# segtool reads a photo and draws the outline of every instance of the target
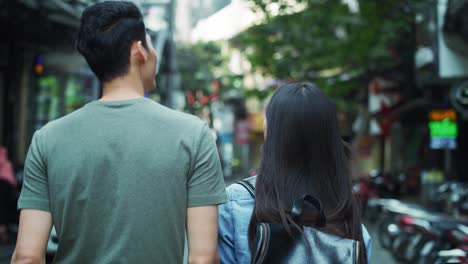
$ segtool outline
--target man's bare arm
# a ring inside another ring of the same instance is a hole
[[[27,209],[23,209],[20,214],[20,220],[18,236],[15,251],[13,255],[11,263],[14,264],[28,264],[45,263],[45,256],[48,239],[49,238],[52,226],[52,218],[50,213],[45,211]]]
[[[199,207],[191,207],[187,209],[187,226],[188,248],[188,264],[210,264],[219,263],[219,257],[217,251],[218,221],[218,206],[201,206]]]

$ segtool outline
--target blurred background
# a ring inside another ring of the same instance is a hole
[[[135,0],[144,14],[146,26],[158,55],[157,88],[146,96],[171,108],[197,115],[208,123],[216,140],[227,184],[256,173],[263,139],[263,109],[267,98],[283,83],[308,81],[316,84],[335,101],[339,111],[339,120],[343,138],[353,146],[355,154],[354,190],[361,198],[365,220],[373,239],[373,259],[375,263],[409,262],[434,263],[468,263],[466,257],[468,238],[466,217],[468,210],[468,51],[468,0],[139,0]],[[67,114],[100,97],[100,84],[74,47],[81,12],[96,0],[0,0],[0,147],[0,186],[14,186],[14,193],[0,192],[2,207],[9,212],[9,224],[5,227],[8,237],[0,235],[0,263],[7,263],[11,255],[17,229],[16,199],[21,188],[24,161],[33,133],[48,122]],[[49,252],[52,257],[57,240],[51,237]]]

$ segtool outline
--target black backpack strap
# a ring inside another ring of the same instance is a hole
[[[327,219],[324,212],[321,201],[315,197],[309,194],[305,194],[302,198],[296,200],[293,205],[291,213],[294,220],[298,221],[302,214],[304,206],[307,204],[309,204],[316,208],[319,212],[319,218],[317,224],[318,227],[325,227],[327,224]]]
[[[247,178],[239,181],[236,183],[242,186],[249,192],[253,199],[254,197],[255,199],[255,187],[253,183],[252,185],[251,178]]]

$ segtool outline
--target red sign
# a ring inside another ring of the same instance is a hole
[[[241,120],[237,122],[236,127],[236,144],[242,145],[250,143],[249,142],[249,131],[248,122],[245,120]]]

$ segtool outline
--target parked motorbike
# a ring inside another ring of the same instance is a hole
[[[377,200],[370,202],[372,210],[380,210],[381,220],[378,225],[379,241],[383,249],[390,249],[395,239],[404,231],[402,228],[408,228],[402,225],[410,216],[413,219],[428,219],[437,216],[437,212],[430,211],[423,207],[415,204],[401,202],[401,201],[393,199],[381,199]]]
[[[361,178],[353,183],[353,192],[358,196],[361,203],[361,208],[363,208],[363,212],[364,216],[371,216],[369,217],[376,216],[368,211],[368,203],[371,199],[386,198],[394,198],[397,194],[398,185],[391,179],[390,175],[382,173],[378,170],[374,170],[369,173],[368,177]]]
[[[439,264],[454,263],[468,264],[468,251],[466,247],[461,247],[463,248],[458,248],[449,250],[445,250],[438,252],[437,259],[435,260],[435,264]]]
[[[445,251],[458,248],[458,249],[465,250],[467,246],[468,238],[468,228],[466,223],[461,223],[456,220],[441,220],[442,221],[431,223],[431,228],[427,230],[430,234],[430,239],[426,241],[420,253],[419,259],[419,263],[435,263],[439,257],[439,252]]]
[[[379,180],[368,185],[369,190],[363,189],[365,201],[365,216],[367,220],[376,221],[379,235],[378,239],[382,248],[389,250],[395,259],[400,263],[467,263],[468,247],[468,218],[466,218],[468,210],[468,184],[453,181],[442,184],[437,190],[432,201],[432,210],[420,205],[383,197],[381,190],[375,186],[382,182],[383,176],[374,174],[374,178]],[[398,183],[392,191],[395,198],[398,194]],[[402,184],[401,190],[411,189],[414,184],[406,186]],[[408,178],[402,176],[399,178]]]
[[[430,235],[426,230],[430,228],[430,222],[426,220],[416,218],[406,215],[400,217],[400,228],[401,232],[393,241],[391,245],[391,251],[396,259],[401,262],[410,263],[415,263],[419,257],[419,253],[427,240],[429,239]]]
[[[455,181],[450,181],[443,184],[438,187],[436,192],[433,196],[433,198],[431,202],[433,207],[438,209],[438,210],[453,214],[458,217],[459,216],[467,215],[468,209],[468,185],[464,183]]]
[[[382,247],[389,250],[397,261],[401,263],[434,263],[439,257],[438,252],[458,248],[462,248],[468,246],[468,231],[467,222],[456,220],[448,215],[432,211],[421,206],[392,199],[380,199],[370,204],[380,204],[382,212],[382,219],[378,226],[379,236],[379,241]]]

